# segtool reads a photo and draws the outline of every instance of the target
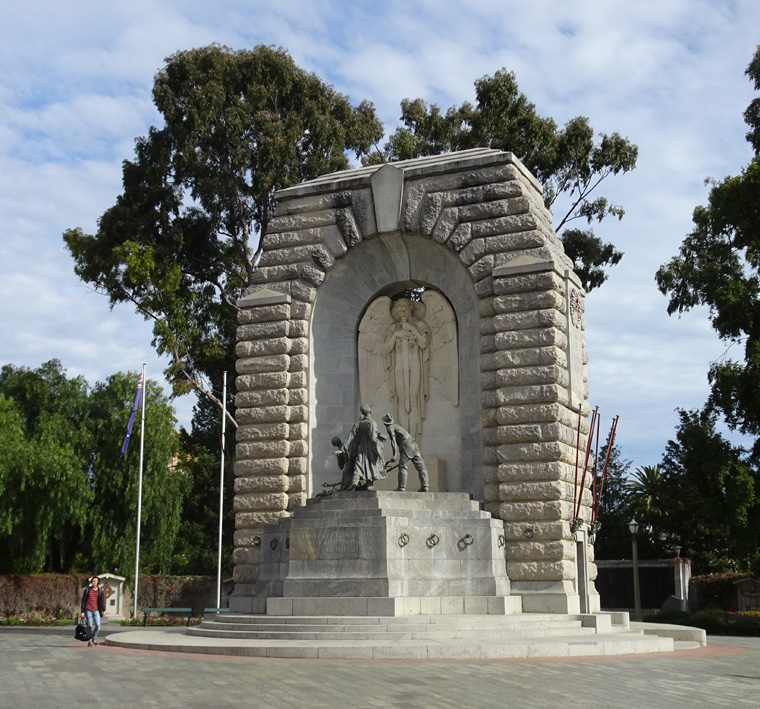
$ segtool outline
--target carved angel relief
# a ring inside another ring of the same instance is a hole
[[[448,301],[438,291],[428,290],[422,293],[422,302],[414,302],[404,297],[394,302],[388,296],[381,296],[371,303],[360,323],[358,341],[358,357],[361,400],[377,409],[389,405],[396,422],[417,438],[422,434],[422,423],[426,418],[431,382],[437,391],[454,406],[458,405],[458,379],[457,332],[455,315]]]

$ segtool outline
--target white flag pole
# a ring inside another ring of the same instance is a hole
[[[143,476],[144,446],[145,406],[147,392],[146,369],[146,364],[143,362],[142,375],[141,420],[140,447],[138,489],[137,533],[136,544],[135,578],[134,593],[134,609],[133,618],[137,618],[138,596],[139,570],[140,537],[141,525],[142,480]]]
[[[221,585],[222,581],[221,577],[222,567],[222,526],[223,506],[224,464],[225,442],[226,414],[226,399],[227,373],[225,370],[223,378],[223,403],[222,424],[221,447],[220,482],[219,505],[219,520],[218,543],[218,567],[217,590],[217,608],[221,608]]]

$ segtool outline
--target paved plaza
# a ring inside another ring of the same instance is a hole
[[[156,653],[105,647],[89,648],[73,639],[73,629],[0,628],[0,707],[76,707],[119,706],[204,707],[252,706],[258,709],[296,707],[494,707],[498,706],[545,707],[580,705],[615,709],[746,706],[760,706],[760,638],[709,638],[708,647],[669,654],[566,659],[471,661],[381,661],[281,660]]]

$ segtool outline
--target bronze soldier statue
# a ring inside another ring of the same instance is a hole
[[[396,462],[397,451],[399,456],[398,471],[398,486],[395,491],[405,491],[406,487],[409,462],[411,461],[419,474],[420,486],[419,492],[429,492],[429,475],[417,443],[408,431],[396,424],[390,414],[386,414],[382,419],[391,442],[392,450],[392,457],[390,463]]]

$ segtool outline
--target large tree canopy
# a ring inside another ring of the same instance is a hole
[[[138,446],[133,443],[123,459],[119,455],[138,375],[117,374],[91,389],[82,377],[69,379],[57,359],[34,370],[5,365],[0,374],[0,572],[70,571],[76,565],[83,570],[120,568],[128,577],[133,569],[137,518]],[[147,570],[169,571],[186,481],[178,464],[179,435],[175,433],[173,411],[157,385],[149,380],[147,390],[141,565]]]
[[[714,411],[679,411],[680,422],[676,432],[676,439],[668,442],[661,466],[662,476],[659,488],[658,510],[654,509],[643,519],[657,529],[664,531],[672,542],[683,546],[683,554],[692,559],[695,573],[758,570],[760,547],[757,530],[760,519],[757,472],[746,460],[746,452],[735,447],[716,431],[716,417]]]
[[[711,386],[710,405],[718,408],[724,415],[729,425],[755,437],[760,436],[760,98],[755,98],[743,116],[750,127],[747,137],[755,152],[752,162],[737,176],[730,176],[719,182],[712,182],[707,205],[697,207],[693,214],[694,229],[683,241],[678,255],[658,270],[656,280],[661,291],[669,296],[668,313],[684,312],[698,305],[708,305],[712,326],[727,344],[743,345],[743,363],[727,357],[711,365],[709,375]],[[760,92],[760,46],[746,72]],[[760,447],[756,443],[755,454],[760,457]]]
[[[284,50],[259,45],[253,51],[233,51],[224,47],[212,46],[174,54],[156,77],[152,97],[165,122],[137,140],[135,158],[123,164],[123,191],[114,206],[101,216],[95,236],[72,228],[63,237],[75,260],[75,273],[108,295],[112,305],[128,301],[153,324],[156,350],[171,357],[167,373],[177,394],[196,389],[215,399],[206,377],[219,377],[222,369],[233,369],[235,304],[256,264],[260,235],[265,233],[274,208],[274,191],[349,166],[346,150],[364,155],[383,133],[371,104],[365,102],[356,107],[314,75],[301,70]]]
[[[609,176],[635,169],[638,147],[618,134],[600,135],[597,142],[587,118],[577,116],[560,129],[553,119],[541,117],[518,87],[514,73],[503,69],[490,76],[485,76],[475,83],[477,105],[466,102],[448,109],[444,115],[435,104],[429,106],[421,99],[403,100],[401,119],[405,125],[392,134],[383,152],[374,154],[366,160],[397,160],[477,147],[491,147],[513,152],[544,185],[544,198],[547,208],[563,206],[555,228],[564,244],[566,253],[574,260],[577,272],[587,289],[598,287],[606,280],[605,266],[617,264],[623,255],[611,244],[605,244],[588,228],[561,229],[576,219],[589,224],[609,216],[623,218],[623,209],[602,196],[592,196],[599,184]]]

